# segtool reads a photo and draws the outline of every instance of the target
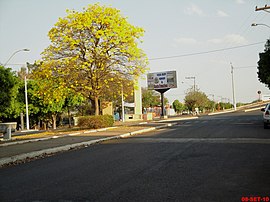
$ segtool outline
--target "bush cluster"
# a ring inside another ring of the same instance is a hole
[[[113,126],[114,120],[112,115],[99,115],[95,116],[89,116],[79,117],[78,122],[78,126],[84,128],[88,128],[93,129],[109,127]]]

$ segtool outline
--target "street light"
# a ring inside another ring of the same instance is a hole
[[[270,28],[270,26],[266,24],[260,23],[252,23],[251,26],[256,26],[260,25],[265,26],[269,28]]]
[[[4,65],[4,68],[6,66],[13,56],[19,52],[23,51],[26,52],[31,51],[28,49],[20,49],[22,50],[18,50],[13,53],[9,58]]]
[[[26,112],[26,127],[28,131],[29,129],[29,120],[28,107],[28,103],[27,88],[27,81],[26,74],[24,79],[25,83],[25,96]],[[19,52],[23,52],[21,51],[27,52],[31,50],[25,48],[25,49],[18,50],[16,51],[12,54],[4,65],[4,68],[12,58],[13,56]],[[26,70],[27,72],[27,68],[26,66]]]
[[[26,111],[26,129],[29,130],[29,121],[28,106],[28,101],[27,86],[27,79],[25,74],[25,97]],[[27,67],[26,68],[27,70]]]

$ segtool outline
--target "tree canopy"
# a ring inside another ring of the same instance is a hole
[[[145,108],[157,106],[160,106],[161,105],[161,101],[160,94],[157,92],[153,90],[149,90],[146,88],[142,88],[142,107]],[[164,101],[166,105],[169,102],[167,98],[165,96]]]
[[[31,100],[36,100],[36,104],[39,108],[40,115],[43,119],[47,119],[48,116],[51,116],[53,121],[53,128],[56,129],[56,116],[64,111],[68,111],[74,106],[82,102],[83,99],[80,93],[75,92],[75,90],[66,86],[66,82],[63,80],[64,78],[56,76],[48,76],[47,71],[50,71],[51,67],[48,63],[42,63],[38,64],[34,63],[36,64],[30,65],[32,69],[31,68],[32,73],[31,78],[35,79],[31,82],[35,82],[36,85],[33,85],[32,94],[33,92],[33,99]]]
[[[174,102],[172,104],[174,111],[178,114],[186,108],[184,104],[183,104],[178,100],[174,100]]]
[[[15,74],[16,73],[12,72],[11,68],[5,68],[4,66],[0,66],[0,87],[1,91],[0,96],[0,120],[4,118],[10,119],[11,118],[16,117],[19,115],[20,111],[20,106],[17,99],[18,91],[20,84],[20,82],[18,78]]]
[[[264,52],[259,54],[259,58],[260,58],[258,62],[258,75],[259,81],[265,84],[270,88],[270,39],[268,39],[265,45],[265,49]]]
[[[196,107],[197,108],[204,108],[208,106],[209,100],[206,95],[205,93],[198,91],[200,90],[193,91],[195,90],[190,90],[186,95],[184,101],[185,99],[185,104],[188,108],[189,110],[194,111]]]
[[[67,10],[67,16],[58,20],[58,21],[50,31],[48,35],[52,44],[42,53],[43,56],[39,71],[42,72],[42,77],[45,77],[51,81],[57,79],[58,88],[69,88],[87,98],[95,101],[95,114],[99,114],[99,109],[98,100],[106,95],[114,84],[114,92],[121,91],[127,79],[131,80],[141,75],[145,70],[147,63],[147,59],[144,53],[138,46],[139,39],[143,36],[144,31],[142,28],[134,26],[128,23],[127,18],[121,16],[120,11],[114,8],[102,6],[98,4],[90,5],[81,12]]]

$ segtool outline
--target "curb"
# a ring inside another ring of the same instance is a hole
[[[247,112],[259,110],[263,107],[256,107],[258,108],[253,108],[244,110],[244,112]]]
[[[0,147],[8,146],[12,145],[28,143],[33,142],[43,141],[45,140],[61,138],[63,137],[74,136],[78,135],[82,133],[86,134],[89,133],[105,131],[111,129],[118,128],[116,127],[110,127],[106,128],[98,129],[89,130],[82,132],[78,132],[62,135],[58,135],[47,137],[34,139],[18,141],[16,142],[9,142],[1,144],[0,143]],[[17,140],[15,139],[17,138],[13,139],[13,140]]]
[[[82,146],[87,146],[105,141],[107,140],[116,139],[115,137],[110,137],[108,138],[104,138],[96,140],[92,140],[90,141],[73,144],[52,148],[27,153],[13,156],[4,158],[3,157],[0,161],[0,167],[6,165],[4,164],[14,163],[14,162],[23,160],[29,158],[34,158],[39,156],[52,154],[63,151],[67,151],[74,148]]]
[[[197,119],[200,117],[196,116],[192,116],[194,117],[186,117],[182,118],[184,117],[173,118],[167,119],[156,121],[155,122],[155,123],[159,123],[170,122],[175,121],[190,120]]]
[[[58,147],[46,149],[38,151],[31,152],[17,155],[0,159],[0,167],[1,167],[7,164],[13,163],[27,159],[34,158],[44,155],[48,155],[53,154],[64,151],[67,151],[75,148],[82,147],[82,146],[87,147],[91,145],[99,143],[110,140],[125,138],[128,138],[135,135],[143,133],[152,131],[158,129],[169,127],[176,124],[171,124],[166,124],[162,126],[152,127],[136,131],[123,134],[111,137],[108,137],[95,140],[92,140],[84,142],[76,143]]]
[[[231,111],[224,111],[209,113],[208,116],[216,115],[228,113],[232,113],[236,111],[233,110],[229,110]]]

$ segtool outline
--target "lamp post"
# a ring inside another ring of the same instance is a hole
[[[5,67],[12,58],[13,56],[19,52],[23,52],[21,51],[27,52],[31,50],[28,49],[20,49],[22,50],[18,50],[13,53],[6,62],[3,66]]]
[[[25,81],[25,96],[26,112],[26,127],[28,131],[29,129],[29,120],[28,107],[28,103],[27,88],[27,79],[25,74],[24,83]],[[5,67],[15,54],[16,54],[23,51],[23,52],[27,52],[31,50],[25,48],[25,49],[18,50],[13,53],[8,59],[4,65],[4,67]],[[27,66],[26,68],[26,73],[27,75]]]
[[[270,28],[270,26],[266,24],[260,23],[252,23],[251,26],[256,26],[260,25],[265,26],[269,28]]]
[[[28,101],[27,86],[27,78],[25,74],[25,98],[26,112],[26,129],[29,130],[29,121],[28,106]]]

